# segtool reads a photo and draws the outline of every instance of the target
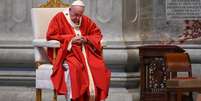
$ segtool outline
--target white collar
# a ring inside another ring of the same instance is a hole
[[[68,8],[62,12],[64,13],[64,14],[67,20],[73,28],[79,28],[81,24],[82,18],[81,16],[80,21],[78,25],[76,24],[71,20],[69,12],[69,8]]]

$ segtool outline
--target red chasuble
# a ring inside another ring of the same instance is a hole
[[[52,48],[48,48],[48,56],[53,65],[53,73],[51,76],[52,81],[54,86],[54,88],[59,95],[66,95],[67,91],[67,87],[65,81],[64,67],[62,65],[65,59],[67,63],[68,63],[70,72],[70,77],[72,89],[72,97],[73,101],[86,101],[86,96],[90,95],[89,94],[89,80],[87,72],[87,69],[83,54],[82,53],[82,49],[80,44],[72,44],[72,49],[68,52],[67,47],[72,38],[75,37],[75,32],[74,32],[72,27],[67,20],[64,15],[65,14],[61,12],[54,16],[49,25],[49,27],[47,33],[47,40],[57,40],[61,42],[61,47],[57,49],[57,55],[56,60],[53,61],[53,50]],[[100,42],[102,38],[102,36],[100,30],[92,20],[90,20],[87,16],[83,16],[80,28],[80,31],[83,37],[88,41],[86,45],[85,43],[85,48],[88,62],[92,75],[95,87],[95,89],[96,101],[107,98],[108,94],[109,87],[110,77],[111,72],[108,70],[103,59],[102,52],[102,47]]]

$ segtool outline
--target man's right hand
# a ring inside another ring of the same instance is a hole
[[[81,36],[77,36],[72,39],[72,43],[79,43],[77,44],[87,43],[87,40],[85,39]]]
[[[75,36],[74,38],[73,36],[72,43],[83,43],[81,42],[82,38],[81,36],[80,36]]]

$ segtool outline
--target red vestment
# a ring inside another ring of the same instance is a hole
[[[81,45],[77,44],[72,44],[72,48],[71,51],[67,51],[67,47],[71,39],[75,36],[75,32],[74,32],[72,27],[67,20],[64,15],[65,14],[61,12],[54,16],[49,25],[49,27],[47,33],[47,40],[57,40],[61,42],[61,47],[57,49],[57,55],[56,60],[53,61],[53,50],[52,48],[48,48],[48,56],[50,60],[53,64],[53,73],[51,76],[52,81],[54,86],[54,88],[59,95],[66,95],[67,91],[67,87],[65,81],[64,69],[62,65],[64,61],[65,60],[66,60],[69,66],[70,73],[70,77],[72,89],[72,99],[78,101],[82,101],[78,99],[82,99],[84,95],[89,95],[88,86],[89,88],[89,81],[85,62],[83,54],[82,55]],[[96,101],[107,98],[108,94],[109,87],[110,77],[111,72],[108,70],[103,59],[102,52],[102,47],[100,42],[102,38],[102,36],[100,30],[87,16],[83,16],[80,28],[80,31],[82,35],[90,44],[85,44],[85,48],[87,56],[88,63],[91,71],[94,82],[95,88]]]

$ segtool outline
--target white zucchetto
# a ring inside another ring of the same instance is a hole
[[[81,0],[75,0],[72,4],[72,5],[85,6],[84,2]]]

